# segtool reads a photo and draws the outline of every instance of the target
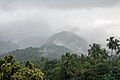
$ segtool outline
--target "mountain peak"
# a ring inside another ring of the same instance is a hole
[[[73,32],[67,31],[62,31],[57,34],[75,34]]]
[[[57,33],[53,35],[47,39],[46,44],[51,44],[51,43],[56,45],[63,46],[74,51],[79,52],[84,52],[87,48],[88,44],[87,41],[86,41],[81,37],[76,34],[73,33],[68,31],[64,31]]]

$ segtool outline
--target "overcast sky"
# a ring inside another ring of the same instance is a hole
[[[27,20],[31,19],[34,20],[32,21],[41,19],[47,21],[47,22],[52,30],[56,32],[64,30],[71,31],[73,31],[77,33],[83,37],[87,39],[94,40],[100,40],[104,38],[109,35],[109,36],[113,35],[116,36],[120,36],[120,0],[0,0],[0,27],[2,27],[7,24],[14,23],[18,21]]]

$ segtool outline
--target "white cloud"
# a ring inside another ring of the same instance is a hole
[[[1,5],[0,8],[0,27],[2,27],[8,24],[15,23],[18,21],[27,20],[31,19],[34,21],[41,19],[41,18],[46,20],[52,29],[52,30],[56,32],[64,30],[68,30],[70,31],[74,29],[74,31],[75,31],[87,39],[94,40],[101,40],[101,39],[106,37],[109,34],[113,34],[117,36],[119,36],[120,34],[119,30],[120,30],[120,10],[120,6],[115,2],[112,1],[114,0],[110,0],[109,6],[103,7],[102,8],[102,4],[103,3],[98,4],[99,1],[96,3],[99,5],[93,4],[95,5],[91,6],[93,8],[88,8],[84,7],[86,6],[89,6],[94,3],[92,1],[90,5],[86,5],[87,4],[79,6],[79,7],[83,6],[84,8],[79,8],[75,7],[75,3],[76,4],[73,0],[71,0],[71,2],[73,1],[74,3],[73,9],[68,3],[65,3],[62,8],[61,5],[55,5],[59,3],[55,3],[53,7],[51,2],[49,3],[45,1],[44,0],[42,5],[42,2],[41,4],[33,1],[28,2],[28,4],[26,0],[21,2],[22,1],[7,3],[5,2],[3,3],[7,5]],[[66,5],[68,9],[64,9],[65,5],[65,4],[67,4],[69,5]],[[53,0],[51,1],[55,2],[57,1]],[[113,2],[114,4],[112,5],[111,3]],[[90,37],[92,34],[92,38]],[[40,0],[40,2],[43,1],[41,0]],[[107,2],[109,0],[105,1]],[[116,1],[120,2],[118,0]],[[8,8],[10,7],[11,9]],[[60,4],[62,4],[61,2]],[[40,4],[40,6],[38,5]],[[104,3],[103,5],[105,5]],[[23,3],[25,4],[22,4]]]

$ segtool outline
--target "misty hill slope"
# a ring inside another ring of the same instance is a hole
[[[38,20],[35,21],[31,20],[26,21],[22,20],[24,21],[15,22],[10,24],[4,25],[3,24],[3,28],[0,29],[0,39],[3,40],[7,40],[16,41],[20,43],[22,47],[26,47],[37,46],[41,46],[40,43],[41,42],[42,44],[44,40],[45,41],[52,33],[52,31],[49,26],[47,22],[46,21]],[[34,43],[36,42],[40,41],[38,40],[42,40],[38,43]],[[37,45],[38,44],[40,45]]]
[[[86,51],[84,50],[88,51],[86,50],[87,48],[87,42],[82,38],[75,34],[71,32],[64,31],[53,35],[47,39],[46,43],[41,47],[39,48],[35,48],[31,47],[19,50],[16,50],[9,53],[6,55],[10,55],[11,54],[15,56],[17,60],[18,59],[21,63],[22,62],[26,60],[33,60],[31,61],[39,60],[41,56],[42,57],[45,57],[49,59],[60,58],[60,56],[66,53],[67,52],[75,53],[77,52],[82,53]],[[4,54],[3,56],[5,56]]]
[[[65,31],[61,31],[63,32],[57,33],[53,35],[47,39],[45,44],[41,47],[39,51],[44,54],[42,55],[48,58],[55,58],[59,57],[67,52],[76,53],[82,53],[86,54],[86,52],[88,49],[88,43],[82,38],[75,34],[71,32]]]
[[[84,39],[77,35],[71,32],[66,31],[62,31],[62,32],[55,34],[47,39],[46,44],[52,43],[53,44],[65,47],[75,52],[79,52],[82,53],[86,52],[88,48],[88,44],[87,41],[84,40]]]
[[[67,52],[68,52],[72,51],[64,47],[55,45],[54,44],[50,44],[52,45],[43,46],[40,48],[35,48],[31,47],[23,49],[18,49],[16,50],[3,55],[0,57],[3,57],[7,55],[11,55],[15,56],[15,58],[19,61],[23,63],[24,61],[28,60],[35,61],[40,60],[41,57],[44,57],[49,59],[60,58],[60,56],[66,53]]]
[[[0,56],[3,57],[7,55],[11,55],[15,56],[15,57],[18,61],[23,62],[27,60],[32,60],[30,61],[39,60],[41,56],[41,53],[39,52],[39,48],[36,48],[30,47],[28,48],[22,49],[18,49],[14,51],[10,52],[7,54]]]
[[[63,46],[52,44],[54,43],[48,43],[50,44],[46,44],[41,47],[39,51],[41,53],[43,53],[42,57],[43,56],[50,59],[56,58],[60,58],[59,57],[67,52],[73,52],[73,51]]]
[[[19,45],[10,41],[0,41],[0,55],[4,54],[5,53],[11,52],[13,50],[20,48]]]

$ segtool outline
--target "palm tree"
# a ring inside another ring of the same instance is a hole
[[[101,54],[102,54],[101,51],[102,53],[100,45],[95,43],[91,44],[93,45],[89,45],[90,47],[90,49],[88,51],[88,55],[95,60],[95,65],[98,61],[99,62]]]
[[[116,50],[116,46],[114,41],[114,37],[111,37],[105,41],[108,41],[107,46],[110,50],[111,48],[111,54],[109,60],[111,59],[113,54],[113,50]]]
[[[118,55],[120,51],[120,44],[119,43],[120,41],[116,39],[113,38],[115,37],[110,37],[110,38],[106,40],[108,41],[107,46],[110,50],[111,48],[111,53],[110,60],[112,58],[113,52],[114,50],[117,56]]]
[[[105,63],[105,65],[108,61],[109,55],[108,56],[109,52],[104,48],[102,48],[101,51],[101,56],[100,57],[101,63]]]
[[[120,52],[120,46],[119,42],[120,42],[119,40],[115,39],[115,43],[116,47],[115,52],[116,50],[116,54],[117,56]]]

